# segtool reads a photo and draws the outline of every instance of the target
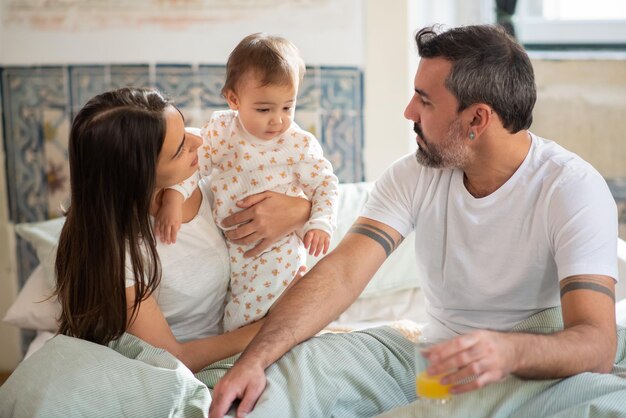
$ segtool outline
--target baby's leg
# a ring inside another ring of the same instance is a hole
[[[301,277],[300,268],[304,265],[306,258],[306,253],[301,241],[295,234],[291,234],[276,247],[252,259],[241,259],[232,254],[231,259],[231,289],[225,309],[224,318],[224,327],[226,331],[235,329],[264,317],[270,308],[276,301],[293,282]],[[238,253],[236,246],[229,246],[230,253]]]
[[[307,270],[307,269],[306,265],[302,265],[299,270],[294,277],[291,282],[284,290],[281,294],[272,305],[273,306],[280,300],[281,300],[288,290],[294,286],[305,274]],[[271,311],[271,306],[270,309]]]

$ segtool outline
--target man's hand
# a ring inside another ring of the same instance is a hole
[[[243,245],[258,244],[253,248],[245,253],[243,257],[254,257],[269,249],[276,241],[304,225],[310,214],[310,202],[300,197],[293,197],[269,191],[249,196],[236,203],[243,210],[225,218],[222,222],[222,226],[226,228],[237,226],[236,228],[225,232],[227,239],[236,244]]]
[[[243,417],[253,409],[256,403],[266,386],[266,379],[263,368],[259,364],[247,365],[237,362],[216,385],[214,389],[212,402],[210,407],[209,414],[210,418],[221,418],[226,414],[233,403],[237,399],[241,400],[236,412],[236,417]]]
[[[431,364],[426,371],[432,375],[450,373],[441,380],[443,384],[456,384],[451,389],[453,393],[464,393],[482,387],[489,383],[498,381],[504,378],[514,370],[514,364],[517,357],[515,353],[515,346],[507,334],[497,332],[481,330],[457,337],[430,347],[424,354]],[[470,377],[476,377],[468,383],[462,384],[455,383]]]

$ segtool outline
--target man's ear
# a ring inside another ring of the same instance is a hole
[[[471,112],[469,116],[471,118],[470,123],[470,131],[474,133],[475,137],[478,137],[487,128],[491,121],[494,115],[493,111],[491,107],[485,104],[478,103],[470,107]]]
[[[239,101],[237,96],[233,90],[228,90],[225,95],[228,104],[230,109],[234,110],[238,110],[239,108]]]

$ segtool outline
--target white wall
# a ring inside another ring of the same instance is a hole
[[[364,75],[364,95],[365,99],[364,120],[365,144],[364,155],[366,180],[374,180],[396,159],[410,151],[411,147],[410,139],[411,125],[403,116],[404,107],[412,95],[412,79],[416,60],[411,33],[413,26],[410,20],[412,5],[407,1],[384,2],[376,0],[367,0],[365,14],[366,40]]]
[[[531,130],[537,134],[553,140],[579,155],[594,166],[606,178],[617,177],[626,178],[626,144],[624,137],[626,126],[626,60],[622,57],[618,59],[591,59],[583,60],[563,59],[559,60],[533,59],[538,95]]]
[[[206,15],[207,22],[190,23],[191,16],[178,16],[178,24],[169,23],[155,24],[134,22],[138,26],[110,21],[106,24],[101,23],[102,19],[80,11],[84,16],[67,17],[62,29],[49,30],[39,29],[27,23],[29,19],[12,19],[15,23],[6,26],[0,33],[1,44],[11,46],[0,50],[0,64],[8,65],[112,63],[225,63],[229,53],[244,36],[254,32],[267,32],[284,36],[293,41],[298,47],[307,63],[317,65],[339,65],[362,66],[363,60],[362,0],[321,0],[313,7],[286,6],[270,10],[240,11],[234,10],[230,13],[216,13],[218,17]],[[168,9],[166,17],[170,18],[174,12]],[[51,26],[52,22],[39,24]]]
[[[391,1],[365,0],[365,120],[365,171],[367,180],[376,180],[393,161],[416,149],[415,136],[412,130],[412,122],[406,120],[403,115],[404,109],[413,94],[413,80],[419,61],[414,38],[415,32],[422,27],[435,24],[449,26],[490,22],[494,21],[492,0],[398,0]]]

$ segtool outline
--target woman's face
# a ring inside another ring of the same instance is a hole
[[[177,184],[190,177],[198,168],[198,155],[197,151],[202,142],[201,138],[185,131],[183,115],[173,106],[168,106],[164,112],[166,123],[166,134],[162,148],[158,158],[157,166],[156,181],[157,189],[169,187]]]

